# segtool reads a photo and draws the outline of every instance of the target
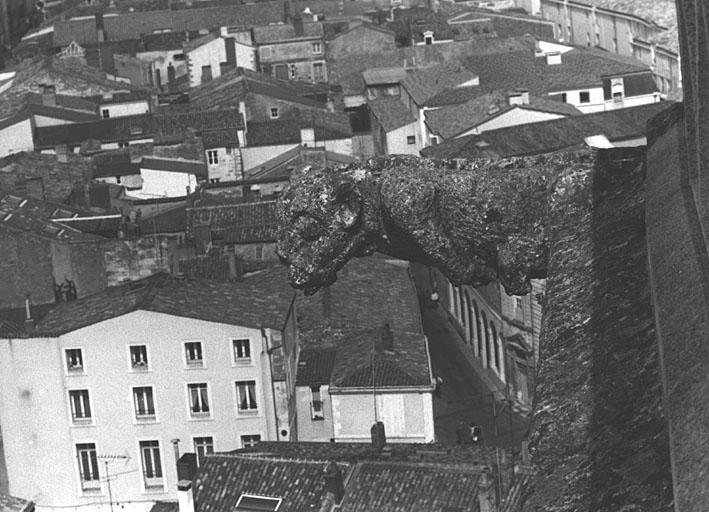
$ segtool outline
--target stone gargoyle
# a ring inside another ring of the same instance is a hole
[[[282,262],[289,266],[289,282],[309,295],[335,282],[337,273],[351,258],[369,255],[376,251],[398,258],[438,267],[454,284],[483,285],[498,279],[508,294],[523,295],[531,291],[530,279],[545,277],[549,248],[551,216],[564,215],[575,202],[589,200],[575,191],[585,189],[584,183],[595,158],[593,150],[586,150],[544,156],[498,160],[444,161],[405,157],[380,158],[334,169],[310,167],[294,172],[289,186],[279,199],[277,210],[279,224],[276,250]]]

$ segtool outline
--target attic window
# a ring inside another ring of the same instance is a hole
[[[281,498],[266,497],[242,494],[239,499],[236,505],[236,512],[256,511],[271,512],[275,512],[279,510],[282,500]]]
[[[142,135],[143,133],[143,128],[139,126],[133,126],[135,127],[131,127],[130,132],[131,135]]]
[[[78,216],[78,214],[60,208],[56,208],[52,213],[51,217],[54,218],[72,218]]]
[[[43,225],[41,229],[41,233],[59,237],[63,234],[65,230],[53,225],[52,225],[47,224]]]
[[[4,217],[3,220],[7,222],[8,221],[12,218],[13,214],[11,213],[10,213]]]

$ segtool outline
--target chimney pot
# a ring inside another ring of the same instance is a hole
[[[345,491],[343,477],[341,471],[335,462],[336,461],[329,461],[323,471],[325,482],[325,486],[326,490],[334,495],[335,503],[339,505],[343,499]]]
[[[189,480],[179,480],[177,486],[178,502],[179,512],[195,512],[194,501],[194,497],[192,487],[192,482]]]

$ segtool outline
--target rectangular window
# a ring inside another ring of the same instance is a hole
[[[67,368],[67,371],[71,373],[83,373],[84,369],[83,362],[82,349],[66,349],[65,352]]]
[[[140,448],[145,488],[150,489],[163,488],[163,476],[161,464],[161,459],[159,443],[156,439],[149,441],[139,441]]]
[[[238,381],[236,384],[237,399],[239,412],[257,411],[256,392],[256,386],[255,381]]]
[[[325,70],[324,62],[313,63],[313,79],[316,81],[326,81]]]
[[[561,101],[565,103],[567,102],[567,93],[561,93],[560,98],[561,96]]]
[[[233,348],[234,358],[235,362],[249,362],[251,357],[250,352],[250,339],[237,339],[233,341]]]
[[[583,91],[579,93],[579,102],[582,103],[590,103],[590,92],[588,91]]]
[[[194,449],[197,456],[198,463],[202,464],[201,463],[206,454],[214,454],[214,443],[212,437],[193,437]]]
[[[102,117],[103,119],[107,119],[110,118],[110,114],[109,109],[102,109]]]
[[[274,107],[270,108],[270,117],[273,119],[275,119],[279,117],[279,111],[277,107]]]
[[[242,435],[241,438],[242,447],[245,448],[256,445],[261,440],[261,436],[259,435]]]
[[[90,422],[92,418],[89,397],[89,391],[85,389],[80,390],[70,390],[69,392],[70,404],[73,424]]]
[[[134,346],[130,346],[130,354],[131,368],[135,370],[147,370],[148,366],[147,347],[144,345],[136,345]]]
[[[311,416],[312,420],[320,420],[324,419],[323,404],[321,396],[321,386],[310,386],[311,394]]]
[[[133,392],[134,403],[135,409],[136,419],[155,419],[155,408],[152,387],[134,387]]]
[[[76,445],[76,451],[82,490],[100,490],[100,483],[99,470],[96,447],[95,443],[82,443]]]
[[[321,54],[322,52],[322,47],[320,42],[316,42],[312,43],[312,53],[315,54]]]
[[[118,144],[118,148],[125,148],[129,147],[130,142],[119,142]]]
[[[294,64],[290,64],[289,67],[289,75],[290,79],[294,79],[297,78],[297,68]]]
[[[188,384],[189,404],[191,417],[202,417],[209,416],[210,412],[208,394],[208,388],[206,383],[199,383],[195,384]]]
[[[209,150],[211,151],[207,151],[208,163],[211,165],[215,165],[219,163],[218,158],[218,151],[216,150]]]
[[[184,344],[185,348],[185,354],[187,365],[190,366],[200,367],[203,366],[203,362],[202,347],[201,342],[187,342]]]
[[[416,142],[415,136],[407,136],[407,143],[410,145],[415,144]]]

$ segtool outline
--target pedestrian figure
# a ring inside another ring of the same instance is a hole
[[[435,384],[435,388],[434,393],[436,397],[440,398],[442,395],[442,389],[443,379],[439,376],[435,376],[434,380]]]
[[[432,287],[432,289],[430,297],[430,307],[431,309],[435,309],[438,305],[439,297],[439,295],[437,291],[437,284],[434,280]]]
[[[477,444],[481,439],[481,428],[478,426],[473,422],[471,422],[469,426],[469,429],[470,439],[473,444]]]

